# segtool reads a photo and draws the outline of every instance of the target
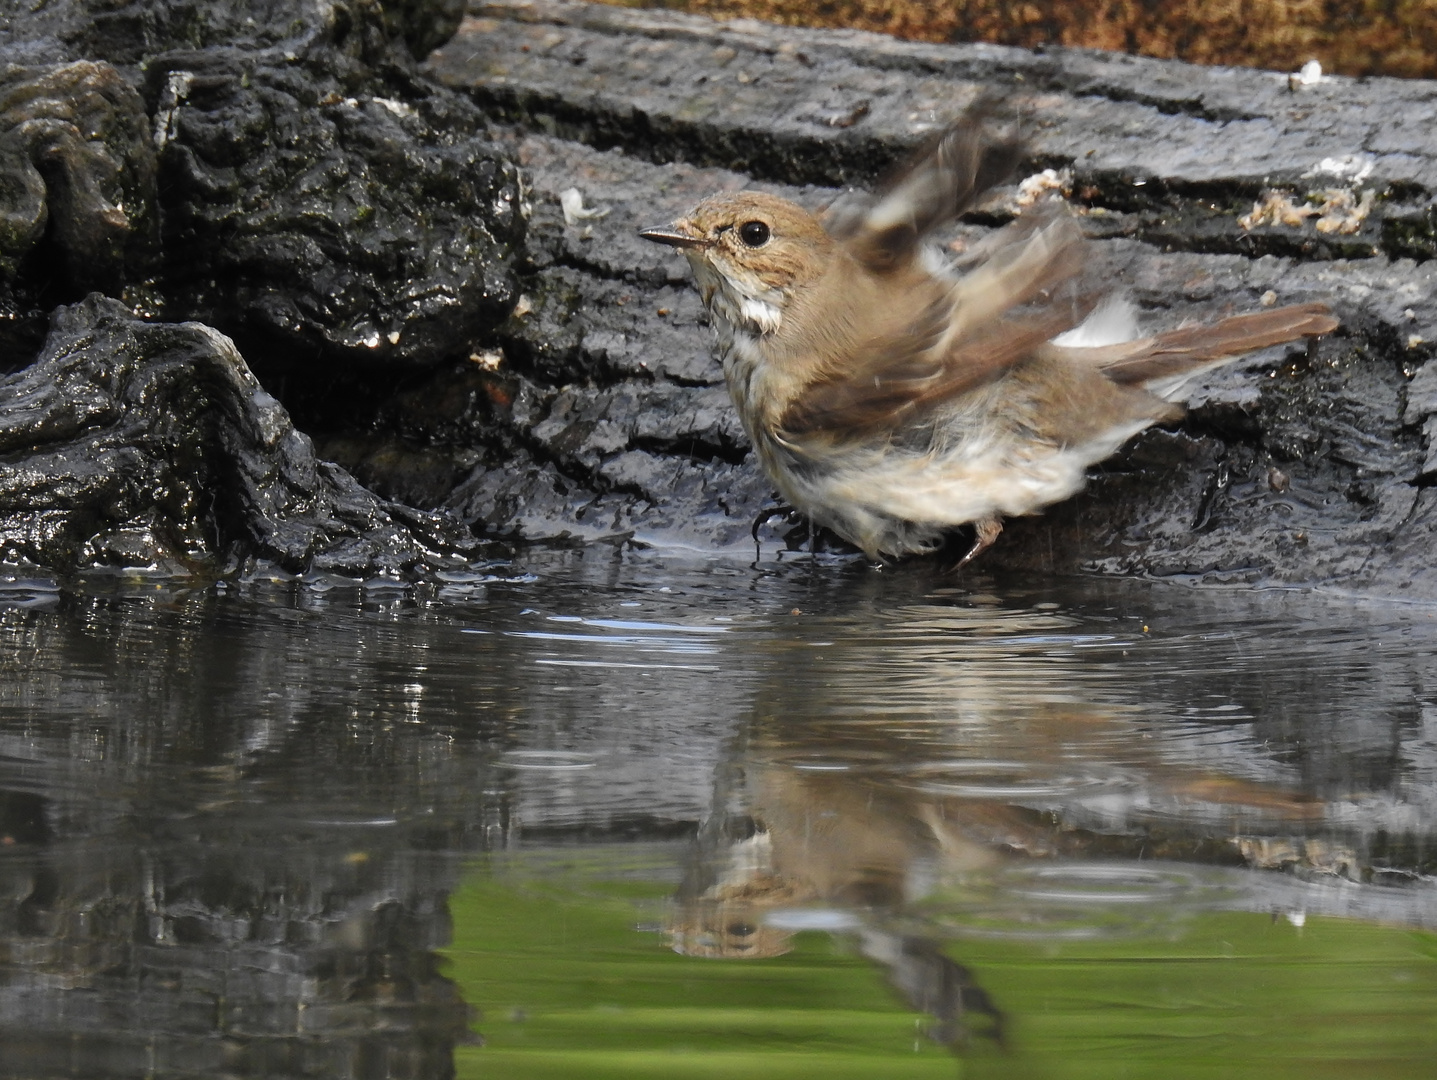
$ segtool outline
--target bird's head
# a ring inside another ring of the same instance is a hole
[[[760,192],[745,191],[711,196],[671,224],[641,230],[640,237],[680,249],[689,258],[704,301],[709,308],[735,325],[760,333],[773,333],[781,326],[784,309],[795,291],[818,280],[830,264],[834,242],[814,215],[788,200]]]

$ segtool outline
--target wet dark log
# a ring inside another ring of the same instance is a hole
[[[0,389],[0,424],[5,431],[0,498],[0,559],[29,559],[64,574],[98,564],[216,572],[262,557],[294,572],[407,574],[476,555],[471,533],[453,522],[379,500],[338,467],[321,462],[220,331],[235,337],[268,384],[298,400],[326,399],[342,418],[349,406],[336,387],[395,382],[376,371],[427,367],[465,355],[507,315],[517,296],[511,265],[525,227],[516,169],[483,137],[481,112],[464,97],[416,77],[414,58],[451,33],[459,14],[454,0],[313,5],[63,0],[0,20],[0,215],[0,371],[24,368],[46,342],[40,363]],[[144,324],[93,298],[57,316],[48,343],[44,337],[54,305],[81,301],[89,290],[103,291],[151,317],[187,325]]]
[[[0,370],[10,370],[35,352],[43,335],[49,306],[98,288],[118,295],[127,281],[142,281],[155,269],[158,250],[155,155],[143,100],[108,62],[77,61],[43,66],[11,66],[0,71],[0,298]]]
[[[234,333],[264,371],[294,373],[344,363],[425,365],[469,354],[472,341],[507,315],[518,295],[508,264],[524,233],[516,171],[478,135],[479,112],[459,98],[420,87],[336,78],[323,55],[309,67],[215,52],[157,56],[148,68],[148,87],[157,102],[162,186],[165,191],[166,307]]]
[[[144,93],[147,116],[133,90],[122,85],[125,104],[139,117],[147,173],[135,170],[144,191],[125,205],[153,203],[156,156],[164,224],[164,262],[144,296],[146,308],[174,319],[200,319],[239,339],[251,361],[269,377],[324,378],[355,363],[425,365],[469,354],[471,343],[507,314],[517,296],[510,264],[525,231],[516,172],[482,136],[483,115],[467,99],[415,78],[411,49],[432,48],[458,20],[453,0],[393,5],[275,3],[258,12],[251,4],[140,1],[118,5],[72,0],[10,23],[6,55],[112,62]],[[70,218],[105,220],[108,205],[82,189]],[[87,280],[71,301],[93,287],[120,295],[108,280]],[[147,275],[130,272],[125,283],[139,286]],[[100,267],[115,261],[96,247]],[[64,86],[43,100],[68,97]]]
[[[380,500],[338,467],[315,458],[310,440],[294,428],[282,406],[261,388],[230,341],[203,324],[143,323],[118,301],[97,296],[59,312],[39,362],[0,381],[0,562],[26,561],[65,571],[100,566],[141,566],[167,572],[222,572],[259,556],[288,570],[356,576],[403,575],[473,559],[479,552],[468,532],[453,521]]]

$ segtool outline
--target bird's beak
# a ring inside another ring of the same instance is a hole
[[[639,235],[644,239],[678,248],[710,247],[711,241],[698,233],[687,221],[681,219],[669,225],[652,227],[640,230]]]

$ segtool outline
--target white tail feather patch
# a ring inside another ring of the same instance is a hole
[[[1079,325],[1052,339],[1053,344],[1064,347],[1097,347],[1118,344],[1138,339],[1139,335],[1136,306],[1119,294],[1108,298]]]

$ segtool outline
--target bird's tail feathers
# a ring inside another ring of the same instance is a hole
[[[1331,332],[1340,324],[1325,303],[1309,303],[1231,317],[1215,324],[1183,327],[1143,339],[1108,346],[1066,349],[1067,354],[1100,369],[1110,380],[1123,385],[1139,385],[1166,398],[1177,392],[1187,381],[1206,370],[1261,349]]]

